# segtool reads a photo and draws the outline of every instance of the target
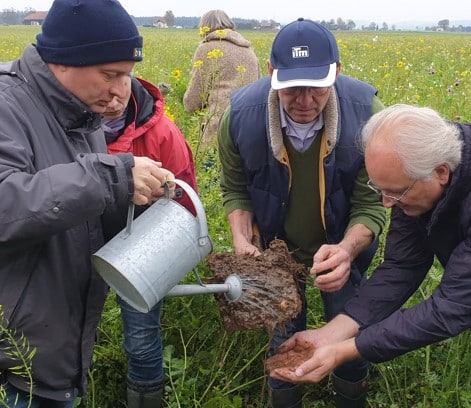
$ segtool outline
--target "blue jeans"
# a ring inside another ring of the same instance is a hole
[[[117,295],[117,301],[121,308],[121,316],[123,321],[124,333],[124,348],[128,361],[128,368],[127,381],[135,388],[142,389],[143,393],[147,389],[153,389],[155,385],[163,383],[164,378],[163,361],[163,348],[160,330],[160,318],[161,308],[163,300],[156,304],[150,312],[144,313],[135,309]]]
[[[279,346],[296,332],[306,330],[307,326],[307,314],[306,312],[307,304],[305,292],[306,285],[303,281],[298,283],[302,301],[302,310],[294,319],[281,326],[276,327],[270,342],[268,354],[270,356],[274,355]],[[349,279],[340,291],[329,293],[321,292],[324,306],[324,317],[326,321],[330,321],[342,310],[345,303],[355,294],[356,288]],[[362,380],[368,375],[368,369],[369,365],[367,361],[361,359],[346,363],[334,370],[335,375],[346,381],[355,382]],[[291,388],[293,384],[273,379],[270,376],[267,381],[272,389],[276,389]],[[366,282],[366,277],[362,278],[361,285]]]
[[[33,395],[30,406],[30,394],[26,392],[20,390],[11,385],[11,384],[7,382],[3,384],[6,395],[6,400],[8,408],[73,408],[74,404],[74,400],[68,401],[61,401],[53,400]]]

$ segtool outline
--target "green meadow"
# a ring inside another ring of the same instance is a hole
[[[215,298],[211,295],[166,298],[162,318],[164,346],[164,361],[167,378],[166,399],[168,407],[200,408],[259,408],[267,406],[267,390],[263,364],[268,342],[268,335],[260,330],[231,333],[225,331]],[[471,35],[415,32],[336,32],[340,50],[343,73],[372,84],[378,89],[378,95],[385,105],[401,102],[434,108],[451,121],[471,122]],[[206,112],[186,113],[182,101],[192,67],[192,57],[199,40],[198,30],[139,28],[145,41],[143,62],[136,64],[134,74],[155,83],[164,82],[170,84],[172,91],[165,97],[167,114],[178,124],[194,151],[200,197],[204,205],[215,252],[231,251],[231,241],[218,187],[219,167],[216,145],[201,150],[201,126]],[[471,335],[469,330],[455,338],[417,350],[391,361],[373,366],[368,405],[377,408],[471,408]],[[90,377],[90,389],[86,399],[80,402],[80,407],[99,408],[117,408],[126,406],[125,391],[126,362],[122,346],[122,331],[119,308],[111,291],[99,328]],[[27,44],[34,42],[39,27],[0,27],[0,62],[17,58]],[[305,387],[305,407],[333,407],[330,382]],[[275,32],[250,31],[242,34],[251,41],[266,75],[266,64]],[[437,262],[420,288],[406,306],[416,303],[430,296],[441,279],[441,268]],[[311,288],[308,292],[309,302],[309,327],[317,327],[323,324],[321,301],[318,292]],[[202,278],[210,276],[207,265],[203,262],[194,269]],[[189,273],[184,283],[195,283],[195,277]],[[381,247],[374,262],[381,262]]]

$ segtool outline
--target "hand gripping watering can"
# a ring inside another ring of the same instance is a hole
[[[92,257],[93,265],[105,281],[127,302],[137,310],[147,312],[165,296],[179,296],[206,293],[224,293],[236,291],[235,297],[240,296],[241,286],[239,277],[233,277],[224,284],[204,285],[198,278],[200,285],[181,285],[177,289],[176,284],[191,271],[203,259],[212,251],[212,244],[208,235],[206,216],[203,206],[194,190],[182,180],[173,180],[177,185],[181,186],[193,202],[197,216],[195,217],[185,208],[175,201],[169,198],[169,188],[165,184],[165,194],[134,220],[134,204],[130,204],[126,227],[95,253]],[[238,289],[233,289],[234,284]]]

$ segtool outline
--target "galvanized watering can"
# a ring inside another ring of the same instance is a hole
[[[212,251],[212,244],[208,234],[207,221],[203,206],[196,193],[188,184],[181,180],[172,180],[187,193],[194,205],[197,216],[195,217],[185,208],[175,201],[169,198],[169,188],[165,186],[165,196],[159,199],[134,220],[134,204],[130,204],[126,227],[92,256],[93,265],[105,281],[126,301],[137,310],[147,312],[165,296],[180,296],[211,293],[226,293],[227,298],[238,298],[242,292],[241,281],[237,276],[230,276],[224,284],[216,284],[204,285],[199,279],[199,285],[176,285],[182,279],[202,260]]]

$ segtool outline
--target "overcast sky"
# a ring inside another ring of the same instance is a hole
[[[254,0],[235,0],[227,3],[220,0],[121,0],[121,4],[126,8],[129,13],[137,17],[144,16],[163,16],[167,10],[171,10],[176,17],[183,16],[200,16],[206,11],[211,9],[222,8],[232,17],[263,19],[272,19],[281,23],[287,23],[301,16],[315,20],[328,20],[340,17],[346,21],[350,19],[371,22],[392,24],[405,21],[430,21],[435,23],[442,19],[455,20],[471,20],[471,11],[468,0],[326,0],[322,1],[310,0],[272,0],[268,1]],[[17,10],[23,10],[28,7],[33,8],[38,11],[49,10],[53,0],[0,0],[0,10],[13,8]]]

